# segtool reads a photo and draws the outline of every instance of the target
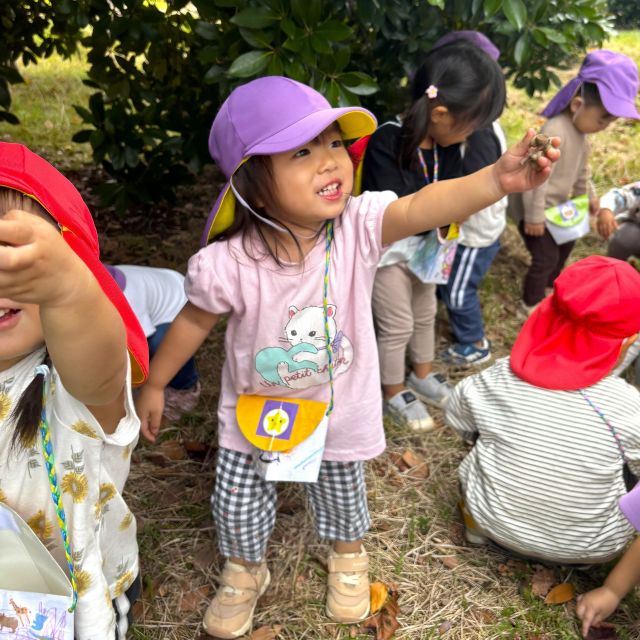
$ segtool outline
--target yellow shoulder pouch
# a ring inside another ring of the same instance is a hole
[[[308,438],[321,422],[327,411],[327,403],[312,400],[289,398],[279,398],[243,394],[239,396],[236,408],[236,417],[240,430],[246,439],[256,448],[263,451],[283,452],[288,451]]]

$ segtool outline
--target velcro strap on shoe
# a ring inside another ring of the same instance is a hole
[[[224,572],[220,579],[220,584],[229,587],[238,591],[249,591],[255,592],[259,591],[259,576],[248,571],[244,572]]]
[[[327,583],[330,590],[334,590],[343,595],[347,595],[351,597],[356,597],[369,592],[369,583],[367,574],[353,575],[347,575],[340,573],[334,573],[328,575]]]
[[[329,573],[368,572],[369,562],[368,556],[359,557],[351,557],[329,556],[328,565]]]

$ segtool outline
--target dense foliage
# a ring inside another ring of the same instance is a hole
[[[636,28],[640,27],[640,6],[637,0],[608,0],[609,9],[614,18],[616,26],[622,28]]]
[[[95,89],[88,104],[76,107],[87,126],[74,139],[91,143],[95,160],[103,165],[114,180],[103,187],[103,197],[123,209],[130,200],[144,201],[171,196],[175,185],[185,181],[209,159],[206,144],[209,126],[216,109],[232,87],[258,75],[283,74],[310,84],[325,94],[333,104],[365,104],[382,118],[399,111],[406,100],[404,89],[418,59],[445,31],[468,28],[484,31],[502,50],[501,63],[517,85],[532,93],[558,80],[550,67],[563,67],[589,44],[600,44],[610,27],[606,0],[355,0],[328,3],[321,0],[158,0],[0,0],[0,19],[11,37],[0,45],[0,103],[7,119],[10,100],[7,85],[20,79],[12,63],[21,56],[27,63],[56,49],[64,54],[72,49],[82,28],[90,24],[79,39],[86,49],[90,66],[87,84]],[[19,27],[14,33],[4,21],[12,13],[11,25]],[[25,12],[37,12],[38,19],[24,19]]]

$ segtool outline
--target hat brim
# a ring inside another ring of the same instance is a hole
[[[607,112],[615,117],[640,120],[640,116],[634,102],[623,100],[612,95],[602,87],[600,87],[600,97],[603,105]]]
[[[586,326],[572,322],[553,310],[553,296],[549,296],[541,302],[524,324],[513,346],[510,357],[511,368],[518,377],[533,385],[546,389],[561,390],[575,390],[591,386],[610,373],[618,359],[625,338],[611,337],[595,333]]]
[[[147,340],[137,318],[117,283],[89,246],[80,238],[64,227],[63,232],[63,238],[76,255],[86,264],[98,282],[101,288],[110,301],[114,305],[122,319],[126,330],[127,345],[131,363],[132,381],[134,385],[143,384],[147,377],[149,356]]]
[[[343,138],[347,140],[356,139],[372,134],[378,125],[375,117],[365,109],[357,107],[347,107],[343,108],[331,108],[313,113],[284,129],[265,141],[259,142],[248,150],[247,154],[234,170],[234,174],[247,159],[254,155],[268,155],[289,151],[305,144],[317,136],[334,122],[338,122]],[[224,186],[209,214],[200,245],[205,246],[215,237],[229,228],[233,223],[235,215],[236,199],[228,181]]]

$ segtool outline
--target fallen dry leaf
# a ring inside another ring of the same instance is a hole
[[[364,633],[368,633],[372,630],[375,634],[375,640],[390,640],[400,625],[397,619],[400,609],[397,603],[398,597],[398,591],[390,584],[388,597],[381,610],[377,613],[370,616],[362,622],[359,628],[359,632]]]
[[[215,453],[216,447],[203,442],[189,440],[182,443],[190,459],[199,461],[203,461]]]
[[[207,571],[214,561],[216,557],[215,550],[213,544],[208,543],[198,547],[193,554],[192,562],[195,567],[203,571]]]
[[[556,583],[556,579],[554,570],[540,565],[534,565],[534,572],[531,581],[531,589],[534,594],[541,597],[545,597]]]
[[[438,558],[447,568],[452,569],[456,568],[460,563],[459,559],[455,556],[442,556]]]
[[[469,612],[472,617],[479,622],[486,624],[492,624],[497,621],[497,615],[492,611],[488,609],[476,607],[472,607]]]
[[[147,460],[159,466],[167,466],[169,461],[177,461],[186,459],[187,453],[182,443],[175,440],[168,440],[162,442],[153,449],[149,451],[146,455]]]
[[[618,640],[619,638],[614,625],[606,622],[602,622],[595,625],[591,626],[585,640]]]
[[[191,612],[199,610],[205,601],[207,601],[211,590],[209,586],[206,585],[197,589],[185,592],[182,595],[179,607],[180,612]]]
[[[451,628],[452,627],[452,623],[451,622],[447,620],[440,624],[438,628],[438,634],[442,636],[443,635],[447,633]]]
[[[375,614],[382,608],[385,603],[389,593],[389,590],[386,584],[382,582],[375,582],[370,585],[370,613]]]
[[[250,635],[250,640],[275,640],[278,636],[282,629],[282,625],[271,625],[269,626],[264,626],[257,629]]]
[[[400,471],[413,478],[418,479],[426,479],[429,475],[429,469],[427,463],[419,456],[409,449],[406,449],[402,455],[395,455],[393,458],[396,465]]]
[[[575,595],[575,588],[573,584],[569,583],[561,583],[551,589],[545,598],[544,603],[548,605],[561,604],[569,601],[573,599]]]

